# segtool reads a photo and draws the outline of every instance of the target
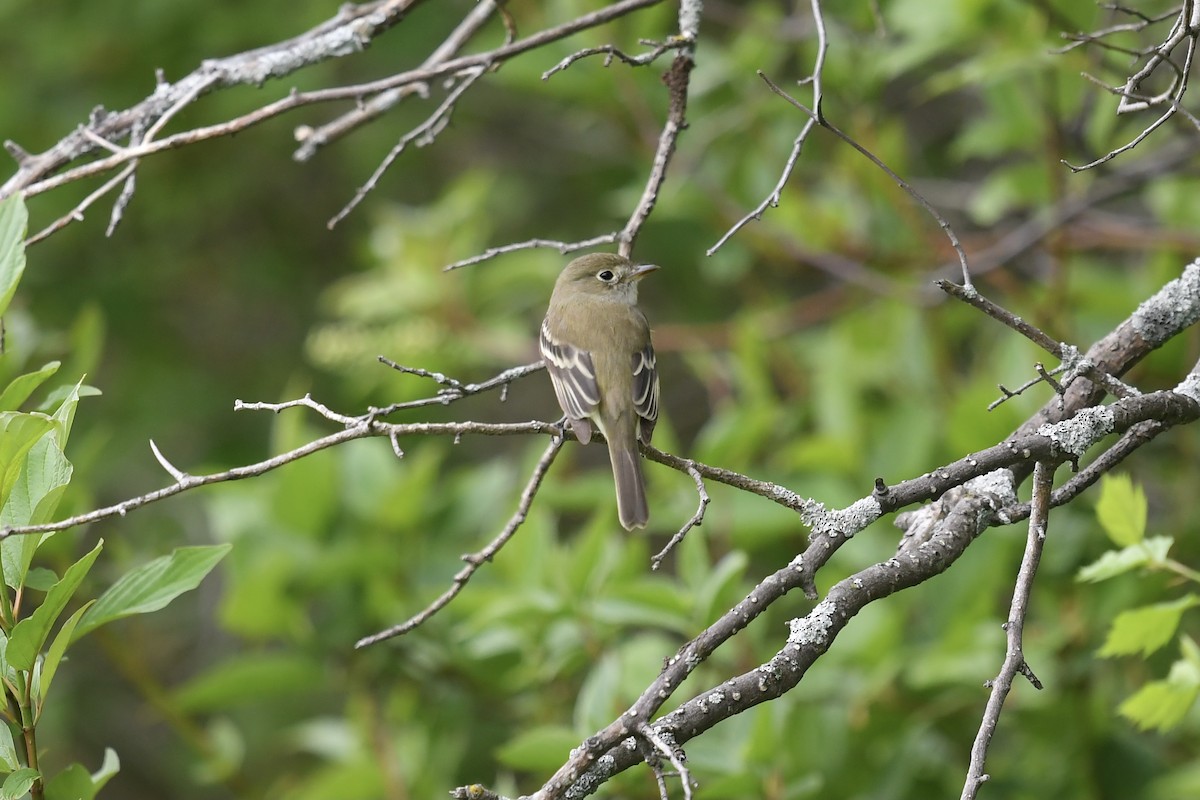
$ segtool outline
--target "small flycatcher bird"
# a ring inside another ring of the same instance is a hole
[[[581,445],[589,443],[594,425],[607,441],[615,483],[619,521],[627,531],[646,526],[649,515],[637,439],[648,445],[657,419],[659,387],[649,323],[637,306],[638,282],[658,266],[638,265],[619,255],[598,252],[577,258],[568,264],[557,279],[540,333],[540,349],[559,403]]]

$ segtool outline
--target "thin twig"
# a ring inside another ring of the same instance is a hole
[[[150,446],[156,459],[163,468],[166,471],[178,482],[182,482],[188,479],[188,474],[178,469],[163,455],[155,442],[151,438]]]
[[[817,123],[816,117],[810,117],[794,140],[791,151],[778,180],[771,193],[754,209],[741,218],[729,229],[706,251],[706,255],[711,256],[718,250],[735,234],[752,220],[760,221],[768,207],[773,208],[778,207],[782,196],[782,192],[793,172],[809,135]],[[816,57],[812,74],[804,82],[812,83],[812,105],[819,113],[822,106],[822,80],[824,64],[828,47],[827,34],[820,0],[810,0],[818,42]]]
[[[998,390],[1002,393],[1001,397],[995,400],[987,406],[987,410],[991,411],[1008,400],[1013,398],[1019,396],[1029,389],[1043,382],[1043,377],[1039,376],[1028,380],[1013,391],[1002,384],[997,385]],[[1061,364],[1048,372],[1053,375],[1066,371],[1066,366]]]
[[[65,530],[80,525],[116,516],[124,516],[127,512],[198,487],[261,475],[324,449],[353,440],[378,436],[394,437],[413,436],[452,436],[457,438],[466,435],[505,436],[538,434],[557,435],[562,429],[554,423],[535,421],[520,423],[491,423],[475,422],[395,424],[361,420],[349,427],[263,461],[207,475],[191,475],[164,488],[56,522],[22,526],[0,526],[0,539],[16,535]],[[279,411],[285,404],[241,404],[242,409],[260,408]]]
[[[355,100],[394,88],[431,81],[437,78],[499,63],[550,43],[658,3],[663,0],[621,0],[610,5],[516,41],[482,53],[451,59],[432,66],[409,70],[381,79],[360,84],[302,92],[296,91],[234,119],[156,140],[48,177],[53,172],[79,156],[82,148],[72,143],[62,143],[49,153],[25,158],[21,170],[0,188],[0,198],[23,188],[27,197],[45,192],[77,180],[106,172],[133,159],[213,138],[234,134],[301,106],[336,101]],[[194,80],[218,75],[217,85],[245,82],[259,83],[275,74],[262,72],[266,67],[256,62],[252,69],[240,62],[259,57],[252,52],[226,60],[208,62],[188,78]],[[310,42],[311,58],[290,68],[297,69],[314,61],[346,54],[346,51],[320,52]],[[348,35],[361,46],[361,36],[371,37],[377,30],[349,25],[349,33],[341,33],[339,43]],[[143,105],[116,115],[121,120],[148,112],[157,96],[143,101]],[[95,149],[93,143],[83,154]]]
[[[492,247],[477,255],[451,263],[443,268],[445,272],[487,261],[499,255],[531,249],[539,248],[554,249],[564,255],[576,251],[602,245],[611,244],[618,240],[620,232],[615,231],[587,239],[573,242],[567,242],[538,238],[496,247]]]
[[[805,106],[776,84],[761,71],[757,72],[771,90],[807,115],[819,125],[829,131],[856,150],[889,176],[894,182],[927,211],[934,219],[947,237],[959,259],[964,286],[971,287],[971,277],[966,255],[957,236],[947,220],[918,192],[907,182],[875,155],[827,120],[824,115]]]
[[[643,56],[631,57],[610,46],[582,50],[565,59],[542,76],[544,80],[583,57],[603,52],[634,66],[649,64],[663,52],[673,48],[679,52],[662,78],[669,91],[668,113],[658,139],[650,173],[642,194],[624,227],[619,231],[602,234],[583,241],[569,243],[539,238],[488,249],[483,253],[453,263],[443,268],[447,271],[483,262],[501,254],[539,247],[553,248],[564,254],[594,246],[617,243],[619,254],[629,257],[638,234],[652,211],[665,180],[668,166],[675,151],[679,135],[687,127],[686,116],[690,72],[694,65],[695,44],[699,31],[701,0],[684,0],[680,3],[679,20],[679,33]]]
[[[525,519],[544,478],[564,442],[560,436],[552,436],[546,449],[536,465],[522,493],[516,510],[502,531],[480,551],[463,556],[466,565],[453,577],[451,586],[421,611],[404,622],[361,639],[355,644],[356,650],[407,633],[421,625],[450,603],[461,591],[469,580],[484,563],[490,562],[515,533]]]
[[[643,66],[651,63],[667,51],[683,47],[689,44],[683,39],[672,39],[665,42],[656,42],[648,40],[640,40],[641,44],[652,47],[651,51],[635,56],[631,56],[612,45],[603,45],[584,49],[570,55],[543,73],[542,80],[547,80],[556,73],[566,69],[577,61],[594,55],[605,54],[604,67],[610,66],[613,60],[617,59],[630,66]]]
[[[973,286],[960,286],[948,280],[939,280],[934,283],[948,294],[976,308],[1030,340],[1060,360],[1070,370],[1077,375],[1085,375],[1116,397],[1126,397],[1138,394],[1137,390],[1100,369],[1093,363],[1081,357],[1077,348],[1058,342],[1035,326],[1005,309],[982,295]],[[1053,385],[1043,367],[1039,374],[1039,379],[1048,381]],[[1074,378],[1069,377],[1062,382],[1069,385]]]
[[[710,498],[706,490],[702,476],[696,467],[695,462],[687,462],[685,471],[694,481],[698,496],[698,506],[696,512],[651,560],[651,569],[655,571],[659,569],[663,560],[684,538],[691,529],[702,524]]]
[[[69,212],[48,225],[36,234],[27,238],[24,243],[26,247],[39,243],[71,223],[83,220],[85,211],[98,200],[106,195],[113,189],[133,176],[138,164],[136,160],[127,165],[119,172],[86,197]]]
[[[385,407],[369,409],[369,415],[376,417],[385,417],[397,411],[434,405],[446,405],[463,398],[500,388],[502,402],[507,388],[512,382],[545,369],[544,362],[540,361],[508,369],[482,382],[467,384],[439,373],[432,373],[422,369],[403,366],[383,356],[378,356],[380,361],[401,372],[429,378],[444,386],[435,396],[418,400],[395,403]]]
[[[383,175],[410,144],[415,143],[420,148],[432,143],[448,124],[459,99],[473,84],[487,72],[487,66],[483,65],[466,71],[457,84],[442,102],[426,120],[403,136],[384,158],[369,178],[355,193],[349,202],[327,222],[327,227],[331,230],[342,220],[351,213],[376,186]]]
[[[685,800],[690,800],[693,796],[693,781],[685,763],[685,756],[668,742],[663,734],[656,731],[648,723],[642,722],[637,728],[639,735],[649,742],[657,752],[666,757],[671,764],[676,769],[681,780]]]
[[[689,86],[689,77],[694,64],[690,48],[686,48],[677,55],[663,78],[669,93],[669,105],[667,118],[660,133],[649,177],[638,202],[618,238],[618,253],[626,257],[631,257],[633,246],[640,231],[656,204],[658,195],[665,181],[668,166],[675,151],[679,135],[687,127],[686,114]]]
[[[310,160],[320,148],[337,140],[395,107],[404,99],[415,94],[423,97],[428,94],[428,84],[416,83],[381,92],[358,104],[351,110],[316,128],[300,127],[296,133],[300,145],[293,154],[293,159],[302,162]],[[498,7],[496,0],[480,0],[455,29],[421,64],[421,68],[428,68],[444,62],[455,55],[486,23]],[[507,38],[504,44],[510,44],[513,39]]]
[[[1178,112],[1182,111],[1182,102],[1188,88],[1188,82],[1197,47],[1197,33],[1195,29],[1200,13],[1200,4],[1186,1],[1180,8],[1176,21],[1166,39],[1152,51],[1147,61],[1139,70],[1128,77],[1123,88],[1102,87],[1120,98],[1116,113],[1121,114],[1143,110],[1169,103],[1168,108],[1136,136],[1125,144],[1088,163],[1076,166],[1063,159],[1063,164],[1076,173],[1099,166],[1136,147]],[[1167,89],[1157,95],[1146,97],[1139,93],[1140,86],[1165,62],[1176,73]],[[1175,65],[1169,54],[1186,38],[1187,42],[1183,66]]]
[[[991,692],[980,727],[972,748],[969,768],[960,800],[973,800],[977,795],[978,789],[989,778],[984,769],[989,745],[998,725],[1004,702],[1017,674],[1024,674],[1037,689],[1043,688],[1026,661],[1023,650],[1023,630],[1033,584],[1044,545],[1047,528],[1053,482],[1054,466],[1040,460],[1035,466],[1033,492],[1033,512],[1029,522],[1027,542],[1014,590],[1007,622],[1005,626],[1007,645],[1005,658],[999,674],[990,684]]]

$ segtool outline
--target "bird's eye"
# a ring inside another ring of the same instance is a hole
[[[615,274],[610,270],[601,270],[597,275],[598,279],[606,283],[610,282],[615,278]]]

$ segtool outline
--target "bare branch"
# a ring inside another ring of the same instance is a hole
[[[179,470],[171,464],[162,453],[154,441],[150,439],[150,446],[156,459],[163,468],[166,471],[178,482],[182,482],[188,479],[187,473]]]
[[[681,780],[685,800],[690,800],[693,796],[693,782],[690,773],[685,764],[685,757],[683,753],[667,741],[668,734],[660,733],[647,723],[643,723],[638,726],[638,733],[660,754],[666,757],[675,768]],[[660,789],[666,787],[660,785]]]
[[[1079,375],[1086,375],[1116,397],[1125,397],[1138,394],[1137,390],[1098,368],[1088,360],[1081,357],[1077,348],[1058,342],[1026,320],[1013,314],[980,294],[974,287],[957,285],[945,280],[938,280],[936,285],[950,295],[980,310],[1033,342],[1060,360],[1073,375],[1063,382],[1068,384]],[[1039,364],[1039,380],[1049,383],[1061,394],[1056,384]]]
[[[663,80],[668,89],[670,99],[667,119],[660,133],[650,174],[640,199],[618,238],[619,243],[618,252],[625,257],[630,257],[638,234],[655,206],[659,192],[666,178],[666,171],[674,153],[679,135],[687,127],[686,116],[690,73],[694,65],[690,46],[675,57]]]
[[[479,66],[466,71],[457,84],[445,99],[425,121],[403,136],[387,155],[368,179],[358,190],[350,201],[328,221],[327,226],[331,230],[354,209],[375,187],[382,176],[408,145],[415,142],[419,148],[432,143],[437,136],[448,125],[458,99],[487,71],[487,66]]]
[[[1137,146],[1182,109],[1182,102],[1187,91],[1189,78],[1197,47],[1197,24],[1200,20],[1200,4],[1185,1],[1180,8],[1177,19],[1165,40],[1151,52],[1145,64],[1125,80],[1124,88],[1102,87],[1120,98],[1116,113],[1121,114],[1167,105],[1167,109],[1127,143],[1088,163],[1078,166],[1062,161],[1073,173],[1088,170],[1113,159]],[[1162,64],[1166,64],[1176,73],[1167,89],[1155,96],[1145,96],[1140,93],[1141,86]],[[1171,58],[1171,52],[1187,38],[1183,66],[1176,65]]]
[[[669,40],[665,42],[656,42],[644,39],[639,42],[644,45],[652,47],[650,51],[637,56],[631,56],[611,45],[604,45],[596,47],[586,48],[570,55],[543,73],[542,79],[547,80],[558,72],[564,70],[577,61],[594,55],[606,54],[602,64],[606,67],[610,66],[614,58],[630,66],[643,66],[651,63],[667,51],[684,47],[689,44],[686,40],[680,39]]]
[[[619,232],[614,231],[585,240],[574,242],[565,242],[538,238],[511,244],[489,248],[482,253],[450,264],[444,267],[444,272],[480,263],[491,259],[499,255],[531,249],[540,248],[554,249],[564,255],[573,252],[605,244],[612,244],[618,240]]]
[[[63,530],[115,516],[123,516],[129,511],[198,487],[260,475],[324,449],[352,440],[377,436],[397,437],[412,436],[447,436],[477,435],[496,436],[537,434],[558,435],[562,430],[553,423],[535,421],[505,424],[474,422],[393,424],[360,419],[346,429],[320,438],[287,452],[256,463],[206,475],[191,475],[164,488],[105,507],[59,521],[37,525],[0,527],[0,540],[9,536]],[[297,405],[315,406],[320,404],[298,403],[294,401],[289,404],[240,404],[240,408],[248,409],[257,408],[276,410]]]
[[[650,173],[642,194],[622,231],[603,234],[583,241],[571,243],[539,239],[487,249],[484,253],[452,263],[443,269],[450,270],[479,263],[500,254],[538,247],[552,247],[565,253],[603,244],[617,243],[619,254],[630,257],[637,236],[654,208],[679,136],[687,126],[686,115],[690,73],[694,65],[695,44],[699,31],[702,0],[681,0],[679,15],[679,34],[661,45],[661,50],[675,49],[679,52],[662,78],[669,91],[668,113],[659,137]],[[581,51],[569,57],[544,74],[544,80],[580,58],[600,52],[617,55],[625,62],[635,66],[651,63],[659,54],[659,47],[644,57],[630,57],[609,46]]]
[[[97,145],[81,133],[72,134],[43,155],[26,157],[17,173],[0,188],[0,199],[21,188],[29,197],[117,167],[135,158],[213,138],[236,133],[291,110],[310,104],[356,99],[403,86],[426,83],[440,77],[493,66],[541,46],[661,2],[657,0],[623,0],[487,52],[452,59],[366,83],[304,92],[296,92],[229,121],[183,132],[134,147],[49,177],[50,173],[95,150]],[[110,140],[122,138],[137,123],[155,119],[181,96],[193,91],[197,82],[207,83],[205,91],[237,84],[260,84],[322,60],[357,52],[374,36],[391,27],[416,0],[392,0],[387,3],[344,7],[337,18],[295,39],[225,59],[206,61],[202,66],[177,84],[161,84],[153,95],[127,111],[103,114],[84,129]]]
[[[829,122],[819,110],[815,111],[806,107],[777,85],[759,70],[759,75],[772,91],[809,116],[810,120],[823,127],[848,144],[869,160],[887,175],[934,218],[947,237],[958,256],[962,272],[963,285],[969,288],[972,284],[966,254],[948,221],[918,192],[880,159],[848,135]]]
[[[354,108],[335,119],[316,128],[301,127],[296,130],[297,138],[301,143],[293,155],[294,160],[301,162],[310,160],[320,148],[335,141],[392,109],[407,97],[414,95],[425,97],[428,93],[428,84],[416,83],[384,91],[358,104]],[[496,0],[480,0],[455,29],[430,55],[421,65],[422,69],[433,67],[454,56],[486,23],[498,7]]]
[[[997,726],[1004,703],[1016,674],[1024,674],[1037,689],[1043,688],[1026,662],[1023,649],[1023,629],[1035,576],[1045,542],[1055,467],[1040,460],[1035,466],[1033,492],[1033,512],[1029,521],[1027,542],[1014,590],[1009,613],[1005,626],[1007,643],[1005,658],[999,674],[990,684],[991,692],[980,727],[972,748],[968,773],[960,800],[974,800],[979,788],[988,778],[984,770],[988,748]]]
[[[701,525],[710,499],[705,487],[702,476],[698,470],[694,461],[686,464],[686,473],[694,480],[699,500],[697,510],[692,516],[656,555],[651,559],[651,570],[658,570],[666,556],[680,543],[691,528]]]
[[[451,586],[424,609],[404,622],[359,640],[354,647],[358,649],[410,632],[425,622],[450,603],[461,591],[480,566],[491,561],[516,532],[525,519],[544,478],[565,440],[558,436],[552,436],[546,449],[536,465],[522,493],[516,510],[502,531],[480,551],[462,557],[466,564],[453,578]]]
[[[712,255],[726,243],[731,237],[752,220],[760,220],[768,207],[773,208],[778,207],[784,189],[792,174],[809,135],[817,123],[816,117],[810,117],[794,140],[791,152],[786,161],[782,172],[772,192],[753,210],[741,218],[706,251],[706,255]],[[810,0],[818,39],[817,52],[812,74],[803,83],[812,83],[812,107],[820,113],[822,105],[822,77],[828,46],[826,29],[820,0]]]
[[[501,391],[501,401],[503,401],[508,387],[512,382],[545,369],[544,362],[540,361],[508,369],[491,378],[479,383],[464,384],[456,379],[450,378],[440,373],[432,373],[419,368],[406,367],[379,355],[380,361],[401,372],[429,378],[444,386],[435,396],[418,400],[396,403],[380,408],[371,408],[368,415],[376,417],[385,417],[397,411],[433,405],[447,405],[459,399],[497,389]]]

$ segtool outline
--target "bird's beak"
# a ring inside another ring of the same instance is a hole
[[[628,276],[628,280],[633,281],[639,281],[644,277],[652,272],[656,271],[661,268],[657,265],[651,264],[636,265]]]

